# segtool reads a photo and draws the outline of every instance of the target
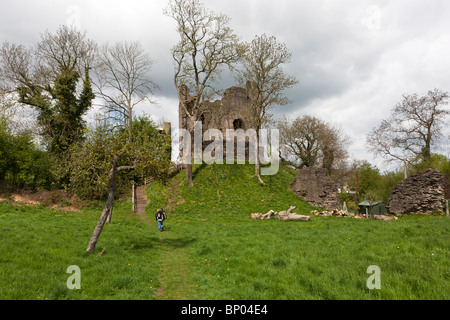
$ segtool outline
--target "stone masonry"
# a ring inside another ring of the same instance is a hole
[[[444,213],[444,202],[445,198],[444,191],[444,175],[436,169],[428,169],[417,174],[411,176],[398,184],[397,185],[392,192],[389,199],[387,208],[390,214],[406,214],[423,213],[427,214],[434,213]]]
[[[340,202],[338,196],[336,184],[327,176],[326,169],[317,167],[311,167],[300,170],[296,178],[291,185],[291,190],[304,200],[315,206],[328,210],[338,210],[340,207]]]
[[[202,126],[203,132],[209,129],[217,129],[225,133],[225,129],[241,129],[246,130],[252,128],[252,113],[251,115],[252,104],[255,98],[255,85],[251,82],[247,82],[246,88],[236,87],[232,87],[225,90],[222,99],[214,101],[204,101],[201,106],[201,118],[197,120],[202,122]],[[195,126],[191,122],[180,102],[179,111],[179,124],[180,128],[191,130]],[[189,90],[186,86],[182,86],[181,91],[181,95],[187,108],[192,104],[196,97],[189,94]]]
[[[201,108],[201,117],[196,121],[201,121],[203,134],[210,129],[217,129],[222,133],[223,143],[222,149],[224,160],[227,154],[227,138],[226,131],[242,129],[245,132],[253,127],[252,113],[253,103],[256,98],[256,89],[255,84],[249,81],[245,88],[237,87],[232,87],[225,90],[223,96],[220,100],[210,101],[203,101]],[[192,131],[195,126],[180,102],[179,109],[179,124],[180,128]],[[191,105],[195,102],[196,97],[189,94],[189,89],[185,86],[181,86],[180,91],[183,102],[189,110]],[[245,159],[249,159],[250,146],[248,137],[246,137],[245,144]],[[214,141],[212,140],[207,140],[203,139],[203,150]],[[234,149],[234,157],[237,158],[237,139],[235,138]],[[215,156],[214,150],[210,155]],[[219,139],[215,136],[214,139]]]

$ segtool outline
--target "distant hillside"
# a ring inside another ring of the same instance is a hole
[[[308,214],[315,208],[295,195],[288,187],[295,178],[295,174],[282,167],[275,176],[262,176],[266,185],[261,185],[254,176],[254,165],[203,165],[194,166],[193,170],[194,182],[194,187],[189,189],[184,171],[179,172],[165,185],[158,183],[152,183],[147,188],[147,195],[149,202],[147,209],[148,214],[155,213],[158,207],[163,207],[170,217],[190,219],[214,219],[215,217],[236,219],[249,218],[251,213],[257,212],[265,213],[270,210],[279,211],[286,210],[293,205],[298,208],[293,211],[300,214]]]

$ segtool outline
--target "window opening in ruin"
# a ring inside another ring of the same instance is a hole
[[[241,119],[237,119],[233,121],[233,124],[234,130],[241,129],[243,129],[243,121]]]

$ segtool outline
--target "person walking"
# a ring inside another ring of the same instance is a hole
[[[155,215],[156,220],[158,225],[158,228],[159,232],[163,231],[163,223],[167,218],[166,214],[163,209],[164,208],[159,208],[161,209],[158,209]]]

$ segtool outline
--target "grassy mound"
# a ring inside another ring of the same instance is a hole
[[[282,168],[275,176],[263,176],[264,185],[260,184],[254,175],[254,165],[204,165],[193,167],[194,187],[189,188],[184,171],[178,172],[166,186],[155,182],[147,188],[147,195],[149,199],[148,212],[156,212],[157,208],[164,207],[169,216],[186,219],[248,219],[251,213],[265,213],[272,209],[277,212],[288,209],[292,204],[298,208],[294,212],[301,214],[308,214],[315,208],[301,199],[288,189],[296,175]]]

